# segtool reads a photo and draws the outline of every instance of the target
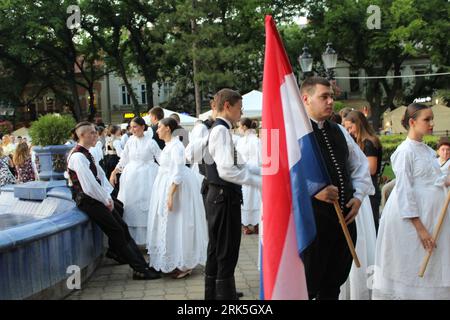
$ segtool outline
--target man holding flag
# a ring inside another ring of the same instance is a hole
[[[340,207],[344,214],[346,223],[353,241],[356,242],[356,225],[354,221],[364,197],[373,191],[367,159],[351,137],[343,127],[329,120],[333,110],[333,91],[330,83],[327,79],[319,77],[312,77],[305,80],[301,87],[301,94],[303,103],[310,118],[316,139],[319,143],[321,153],[332,183],[332,185],[324,189],[314,196],[313,203],[317,233],[316,239],[312,243],[303,253],[306,273],[309,297],[322,300],[327,299],[337,300],[340,292],[340,286],[347,280],[352,264],[352,257],[337,217],[333,203],[337,200]]]
[[[266,299],[338,299],[340,285],[348,278],[352,258],[332,203],[337,200],[346,215],[346,221],[350,226],[350,235],[356,241],[356,228],[353,222],[363,198],[373,187],[371,182],[367,160],[362,152],[344,129],[327,121],[331,114],[333,102],[331,85],[324,78],[312,78],[305,81],[300,94],[293,72],[272,17],[266,16],[266,45],[263,86],[263,129],[268,130],[267,138],[263,138],[263,216],[261,298]],[[273,164],[274,153],[278,167],[274,171]],[[279,139],[272,139],[276,131]],[[267,154],[271,155],[272,162],[268,161]]]

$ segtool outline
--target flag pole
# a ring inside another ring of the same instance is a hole
[[[336,199],[333,204],[343,231],[350,251],[353,258],[355,264],[357,268],[360,268],[360,262],[356,253],[355,248],[348,229],[341,209]]]
[[[438,222],[436,226],[432,237],[435,244],[439,236],[445,216],[449,205],[450,199],[450,189],[449,191],[446,200],[439,217]],[[430,258],[432,254],[433,250],[430,250],[424,258],[422,262],[421,269],[420,267],[419,277],[423,277],[427,267]]]

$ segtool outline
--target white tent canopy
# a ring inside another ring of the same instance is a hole
[[[27,127],[23,127],[18,129],[11,133],[16,137],[22,136],[20,137],[25,138],[26,138],[28,142],[31,142],[31,137],[29,135],[29,129],[25,128]]]
[[[254,118],[261,118],[262,114],[262,101],[263,95],[261,91],[254,90],[244,95],[243,96],[242,104],[243,106],[243,117]],[[199,119],[203,120],[207,119],[211,114],[211,110],[207,111],[207,112],[200,114]]]
[[[385,131],[391,129],[391,133],[397,134],[400,133],[405,133],[408,131],[401,125],[401,120],[405,114],[406,106],[401,106],[391,111],[385,113],[383,117],[383,126]],[[439,134],[444,132],[450,129],[450,108],[446,106],[442,105],[435,105],[431,107],[434,114],[434,126],[433,131]]]

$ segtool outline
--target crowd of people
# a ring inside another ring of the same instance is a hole
[[[241,295],[235,288],[234,273],[238,258],[241,236],[259,232],[262,199],[261,192],[261,144],[258,134],[258,122],[242,117],[242,97],[235,91],[223,88],[210,99],[212,114],[209,120],[198,122],[190,134],[181,126],[176,114],[165,118],[162,108],[152,107],[146,120],[136,116],[125,131],[112,124],[106,128],[86,122],[79,123],[73,131],[76,146],[68,155],[68,176],[74,199],[80,209],[88,214],[109,237],[107,256],[132,267],[134,279],[156,279],[166,274],[176,279],[185,278],[198,265],[205,265],[205,299],[236,299]],[[397,181],[381,213],[380,176],[383,150],[379,139],[363,112],[346,109],[338,115],[333,113],[333,90],[327,79],[312,76],[304,81],[300,91],[331,182],[312,198],[317,236],[302,255],[310,299],[450,299],[450,252],[447,247],[450,240],[450,225],[445,222],[438,242],[431,236],[450,184],[449,172],[450,142],[446,137],[440,140],[437,153],[424,144],[423,137],[433,129],[433,114],[430,107],[415,103],[407,107],[403,123],[409,134],[390,159]],[[13,143],[6,134],[0,148],[0,180],[2,185],[29,181],[35,178],[29,146],[25,141]],[[335,211],[336,202],[342,211],[361,263],[360,269],[355,266]],[[420,263],[426,252],[434,252],[424,278],[418,277]],[[367,284],[373,271],[373,286]],[[149,263],[145,260],[143,252],[149,255]]]
[[[37,175],[35,163],[32,159],[33,155],[31,146],[25,137],[18,136],[17,138],[11,134],[6,134],[1,137],[0,152],[0,187],[10,184],[23,183],[35,180]]]

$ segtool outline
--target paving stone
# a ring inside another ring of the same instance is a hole
[[[187,296],[186,295],[174,294],[166,294],[165,297],[166,300],[187,300]]]
[[[138,290],[140,291],[127,291],[123,292],[124,299],[125,298],[135,298],[133,299],[139,298],[143,298],[144,296],[144,291],[142,290]]]
[[[153,300],[204,300],[204,267],[200,266],[194,269],[191,275],[183,279],[173,279],[168,276],[164,276],[160,279],[148,281],[138,281],[132,280],[132,270],[126,265],[120,265],[109,259],[104,259],[103,264],[82,287],[66,297],[67,300],[76,300],[80,299],[93,300],[97,299],[108,300],[112,299]],[[244,292],[243,300],[254,300],[259,298],[259,272],[257,268],[259,239],[257,235],[242,236],[238,265],[235,272],[235,278],[237,290]]]
[[[109,293],[104,293],[99,297],[103,300],[116,300],[124,298],[121,292],[107,292]]]

